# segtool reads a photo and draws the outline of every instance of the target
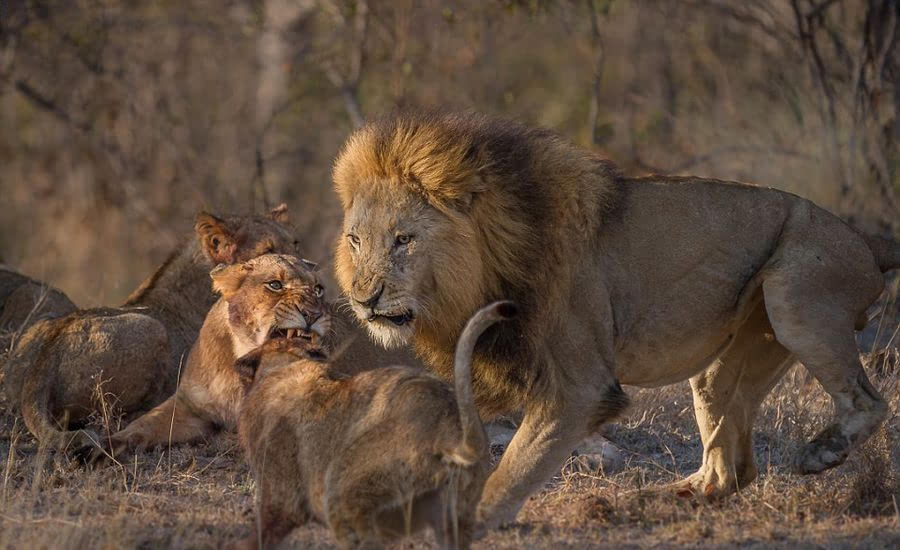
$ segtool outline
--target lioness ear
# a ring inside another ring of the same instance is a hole
[[[289,223],[289,218],[288,207],[286,203],[282,203],[277,206],[271,209],[268,215],[269,218],[279,223],[284,224]]]
[[[237,247],[232,233],[224,221],[206,212],[200,212],[195,218],[195,232],[204,252],[214,264],[233,264],[235,260],[235,254]]]
[[[227,299],[235,293],[240,287],[247,275],[252,271],[252,266],[246,264],[228,265],[220,264],[213,269],[210,273],[213,284],[213,289]]]
[[[252,386],[261,361],[263,352],[260,348],[256,348],[236,360],[233,366],[238,375],[244,389],[245,393],[249,391]]]

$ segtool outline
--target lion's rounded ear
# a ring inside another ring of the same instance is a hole
[[[207,212],[199,212],[195,219],[195,232],[205,254],[215,264],[233,264],[236,260],[237,245],[232,232],[225,221]]]
[[[279,223],[284,224],[289,223],[290,219],[287,203],[281,203],[270,210],[268,217],[273,220]]]
[[[228,265],[220,264],[213,269],[210,273],[214,290],[226,298],[232,295],[239,289],[246,277],[252,270],[252,266],[246,264]]]
[[[477,199],[478,195],[486,191],[489,187],[482,174],[477,174],[468,179],[465,186],[461,186],[453,196],[448,197],[452,203],[453,207],[460,212],[468,212],[471,208],[473,204]]]
[[[455,201],[455,205],[457,210],[464,212],[468,212],[471,208],[473,202],[475,198],[475,192],[467,192],[459,196]]]

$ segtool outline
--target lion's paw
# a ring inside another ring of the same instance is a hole
[[[839,425],[833,425],[824,430],[804,447],[798,459],[796,469],[800,474],[812,474],[821,472],[841,464],[847,459],[851,445],[849,439],[841,434]]]

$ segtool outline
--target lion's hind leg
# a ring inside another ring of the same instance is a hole
[[[695,414],[704,447],[703,462],[698,472],[668,487],[681,496],[702,495],[708,497],[716,497],[731,493],[746,486],[756,478],[757,472],[753,450],[753,425],[760,405],[765,397],[791,364],[790,352],[775,340],[761,300],[737,332],[731,345],[707,370],[691,378]]]
[[[796,356],[820,383],[833,400],[834,409],[832,422],[802,449],[796,468],[800,473],[817,473],[843,463],[851,450],[864,442],[877,428],[887,413],[887,404],[871,384],[862,367],[854,335],[856,321],[864,310],[877,296],[884,283],[870,258],[856,258],[848,251],[841,259],[832,256],[829,261],[827,249],[813,256],[815,263],[803,256],[792,263],[783,259],[784,265],[766,277],[763,286],[766,308],[777,339]]]

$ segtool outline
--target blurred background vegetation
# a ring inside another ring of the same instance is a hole
[[[154,269],[189,230],[196,210],[258,212],[283,200],[289,204],[311,258],[327,261],[341,214],[330,184],[331,162],[348,133],[365,119],[400,105],[470,108],[547,126],[615,161],[630,175],[660,172],[740,180],[784,189],[811,199],[866,231],[900,236],[900,58],[897,54],[898,4],[895,0],[533,0],[156,0],[0,0],[0,257],[12,267],[55,284],[81,305],[117,302]]]

